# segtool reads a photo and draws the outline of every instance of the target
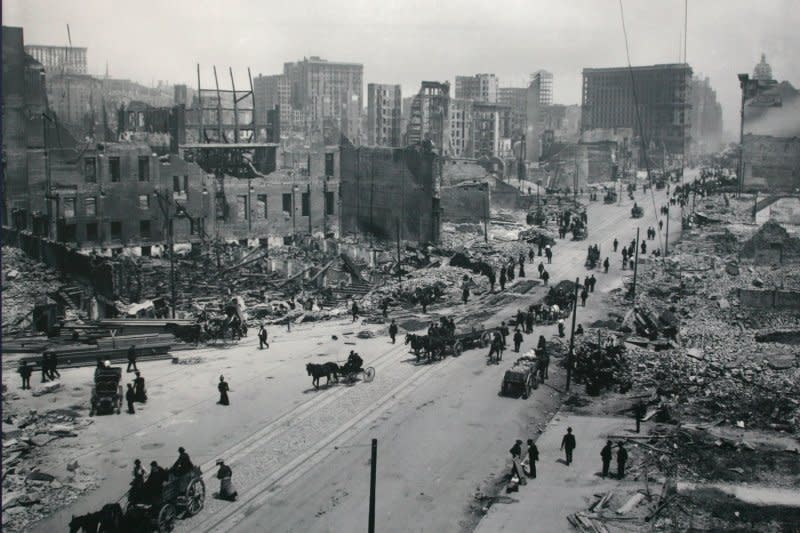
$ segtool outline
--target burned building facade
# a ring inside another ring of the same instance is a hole
[[[669,159],[681,158],[687,149],[690,138],[692,68],[686,64],[666,64],[653,66],[609,68],[588,68],[583,70],[581,133],[594,129],[632,128],[636,136],[643,138],[646,144],[654,148],[647,154],[652,159],[651,164],[661,165],[664,154]]]
[[[429,242],[437,243],[440,235],[440,190],[441,158],[435,151],[420,144],[404,148],[356,147],[349,143],[341,146],[341,233],[346,234],[365,235],[391,241],[396,239],[420,243]]]

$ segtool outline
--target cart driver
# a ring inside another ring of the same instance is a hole
[[[346,365],[348,369],[352,372],[359,371],[363,365],[363,361],[361,357],[356,353],[352,349],[348,357]]]
[[[179,457],[171,468],[170,470],[176,477],[180,477],[192,471],[194,467],[188,454],[183,447],[179,447]]]

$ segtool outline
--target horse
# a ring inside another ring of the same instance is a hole
[[[333,376],[335,382],[338,382],[339,366],[334,362],[326,362],[328,363],[319,364],[307,363],[306,368],[309,376],[313,376],[312,383],[316,390],[319,388],[319,379],[324,376],[326,379],[326,386],[329,386],[331,375]]]
[[[125,527],[123,511],[119,503],[104,505],[100,511],[85,514],[77,517],[73,515],[69,525],[70,533],[75,533],[82,531],[85,533],[122,533],[130,529]]]

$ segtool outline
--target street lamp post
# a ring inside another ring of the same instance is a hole
[[[180,210],[176,210],[175,216],[171,215],[171,207],[172,203],[166,193],[162,192],[155,188],[153,195],[157,199],[163,218],[164,222],[167,226],[167,233],[169,254],[170,266],[170,281],[171,303],[171,312],[172,318],[176,318],[176,302],[177,298],[175,280],[174,247],[174,217],[180,214]]]

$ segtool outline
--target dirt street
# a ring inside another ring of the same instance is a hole
[[[363,326],[343,320],[270,330],[271,349],[259,351],[254,334],[233,348],[180,352],[180,358],[199,356],[203,360],[190,366],[151,362],[141,369],[148,380],[150,400],[136,415],[101,416],[80,436],[80,445],[53,467],[63,469],[70,459],[106,474],[99,488],[34,527],[35,532],[64,529],[70,515],[93,511],[125,493],[134,457],[169,466],[177,456],[178,445],[186,447],[194,462],[203,466],[207,490],[206,507],[196,518],[177,522],[178,531],[356,531],[365,529],[368,503],[370,439],[378,438],[377,522],[381,531],[471,531],[476,521],[470,505],[477,489],[487,491],[506,470],[507,450],[516,438],[534,437],[537,425],[543,428],[558,406],[563,380],[559,372],[527,400],[499,397],[502,375],[517,356],[509,349],[500,365],[487,366],[485,350],[472,350],[436,363],[416,365],[403,344],[390,345],[383,326]],[[615,236],[624,244],[635,236],[635,227],[658,226],[650,196],[638,192],[635,200],[646,208],[644,219],[630,219],[630,201],[608,207],[597,201],[589,204],[589,238],[581,242],[559,241],[554,248],[551,283],[585,276],[586,247],[598,242],[605,258]],[[377,374],[373,383],[340,384],[314,391],[304,367],[307,362],[344,361],[350,349],[356,349]],[[459,313],[495,315],[486,321],[493,326],[545,293],[541,286],[515,298],[513,284],[497,308],[488,308],[484,297],[455,308]],[[620,260],[612,255],[609,275],[597,270],[598,286],[585,308],[578,307],[578,323],[604,318],[603,296],[620,287],[629,270],[620,271]],[[240,500],[231,504],[210,497],[218,488],[213,464],[220,457],[232,467]],[[72,403],[87,403],[91,368],[62,371]],[[216,381],[223,373],[231,388],[231,407],[217,406]],[[550,339],[556,328],[537,328],[523,343],[522,352],[532,348],[541,333]],[[366,329],[376,332],[376,339],[356,339],[354,333]],[[4,375],[4,384],[17,388],[16,376]],[[663,191],[656,191],[656,209],[665,202]],[[677,214],[670,224],[676,236],[679,223]],[[437,313],[447,313],[448,308],[434,307]]]

